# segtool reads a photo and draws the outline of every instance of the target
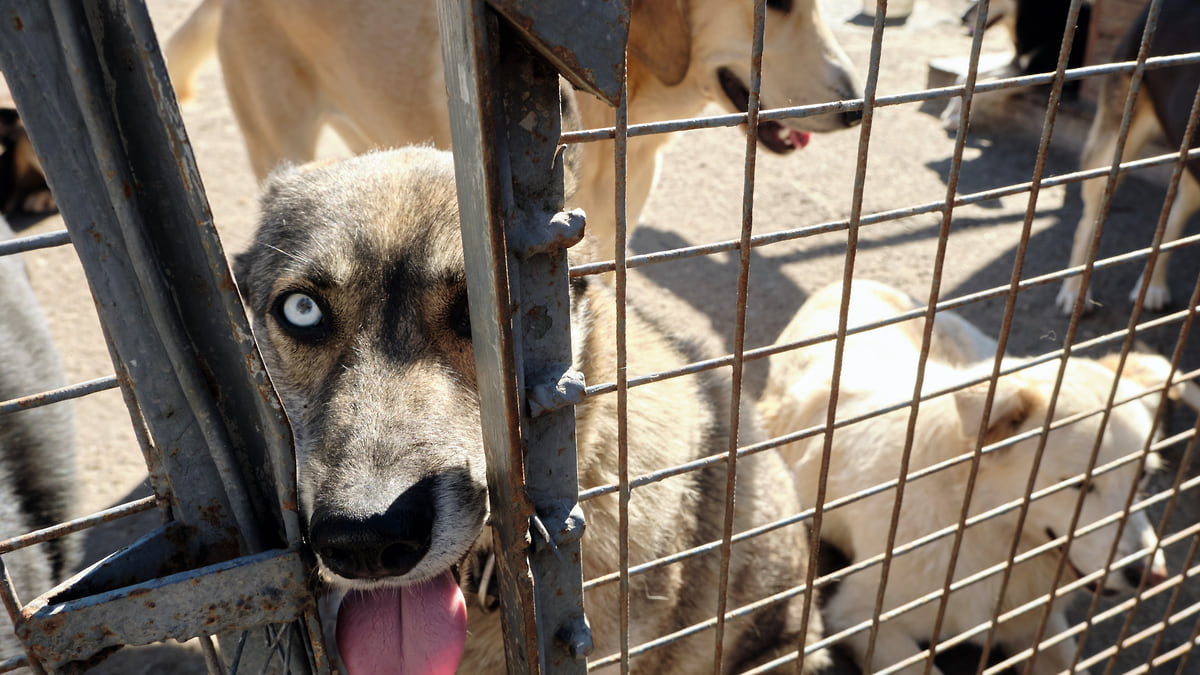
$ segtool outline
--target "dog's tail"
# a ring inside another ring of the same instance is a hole
[[[181,102],[189,100],[193,97],[193,85],[196,71],[215,50],[220,21],[224,0],[203,0],[186,20],[170,37],[165,46],[164,52],[170,78],[175,89],[177,99]]]

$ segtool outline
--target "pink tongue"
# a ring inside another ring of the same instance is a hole
[[[461,657],[466,635],[466,605],[462,594],[451,573],[446,572],[436,578],[407,587],[370,591],[354,591],[347,595],[339,607],[336,634],[340,655],[350,675],[453,675]]]
[[[811,134],[807,132],[798,131],[794,130],[790,130],[790,140],[793,147],[800,149],[806,147],[810,140]]]

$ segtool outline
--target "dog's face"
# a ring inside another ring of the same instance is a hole
[[[767,0],[761,91],[761,108],[795,106],[858,98],[863,95],[852,65],[823,20],[817,0]],[[653,41],[660,52],[671,46],[690,55],[682,62],[688,78],[694,78],[710,100],[719,102],[731,112],[746,112],[749,97],[750,57],[753,41],[753,3],[745,0],[641,0],[641,5],[669,5],[680,9],[674,22],[655,15],[655,32],[644,41]],[[839,130],[859,122],[862,113],[854,112],[791,119],[783,122],[760,121],[759,141],[772,152],[787,153],[805,146],[809,133]],[[639,34],[630,32],[630,51],[639,55],[651,49],[639,49]],[[661,63],[669,59],[659,58],[653,63]],[[661,69],[652,68],[664,79]],[[673,14],[660,10],[657,14]]]
[[[1049,431],[1035,485],[1035,492],[1074,478],[1072,486],[1031,502],[1024,530],[1027,545],[1040,545],[1068,534],[1077,502],[1083,497],[1075,535],[1068,551],[1067,579],[1076,579],[1103,568],[1120,528],[1116,515],[1124,512],[1131,491],[1159,466],[1158,455],[1150,453],[1143,465],[1137,458],[1153,431],[1152,396],[1114,406],[1103,431],[1094,477],[1086,484],[1074,477],[1084,474],[1101,428],[1101,416],[1097,412],[1103,410],[1115,373],[1094,360],[1076,358],[1069,361],[1054,413],[1054,420],[1078,420]],[[996,398],[1007,436],[1042,428],[1058,365],[1056,360],[1001,379]],[[1145,510],[1133,512],[1124,521],[1113,561],[1137,554],[1141,559],[1112,571],[1089,588],[1100,587],[1106,593],[1134,591],[1148,566],[1151,586],[1166,577],[1165,559],[1160,549],[1150,558],[1138,551],[1153,551],[1158,539]],[[1035,437],[1002,450],[985,460],[981,470],[990,485],[1006,489],[1008,498],[1019,498],[1024,490],[1039,440]],[[1129,399],[1141,390],[1123,378],[1115,401]],[[1014,407],[1004,401],[1015,397],[1019,402]]]
[[[236,261],[237,279],[254,317],[253,324],[267,366],[295,432],[302,516],[324,580],[338,589],[353,591],[342,604],[338,642],[344,660],[379,620],[397,621],[403,614],[395,605],[429,603],[418,590],[455,604],[462,598],[449,571],[462,560],[481,532],[487,511],[486,482],[453,168],[448,155],[426,147],[370,154],[330,166],[280,170],[268,180],[262,203],[262,219],[254,245]],[[420,623],[437,626],[437,621],[422,615]]]

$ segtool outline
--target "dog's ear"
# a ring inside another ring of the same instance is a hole
[[[249,308],[250,300],[248,292],[248,283],[253,261],[252,251],[246,251],[233,256],[231,263],[231,269],[234,275],[236,285],[238,289],[244,304]]]
[[[1170,361],[1149,349],[1146,345],[1136,344],[1137,351],[1129,352],[1120,376],[1135,383],[1144,389],[1161,386],[1166,380],[1170,372]],[[1168,398],[1173,401],[1182,401],[1195,410],[1200,411],[1200,387],[1195,381],[1190,380],[1182,382],[1175,382],[1167,391]],[[1107,354],[1098,360],[1100,364],[1115,373],[1119,362],[1119,354]],[[1140,399],[1148,406],[1153,414],[1157,404],[1157,398],[1147,396]]]
[[[1028,384],[1018,375],[1003,376],[997,382],[984,439],[985,445],[1000,441],[1016,433],[1039,407],[1040,397],[1036,389]],[[989,383],[983,382],[954,393],[955,402],[960,418],[963,432],[969,439],[975,436],[983,416]]]
[[[631,56],[638,59],[660,80],[667,85],[676,85],[685,77],[689,66],[691,51],[691,35],[687,0],[634,0],[631,12],[628,42],[628,50]]]

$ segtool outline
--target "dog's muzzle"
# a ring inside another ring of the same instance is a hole
[[[429,551],[432,536],[434,517],[432,490],[422,484],[418,484],[404,493],[382,513],[365,514],[339,510],[328,506],[320,506],[313,512],[309,529],[311,545],[325,567],[335,575],[352,580],[371,580],[402,577],[413,569]]]

